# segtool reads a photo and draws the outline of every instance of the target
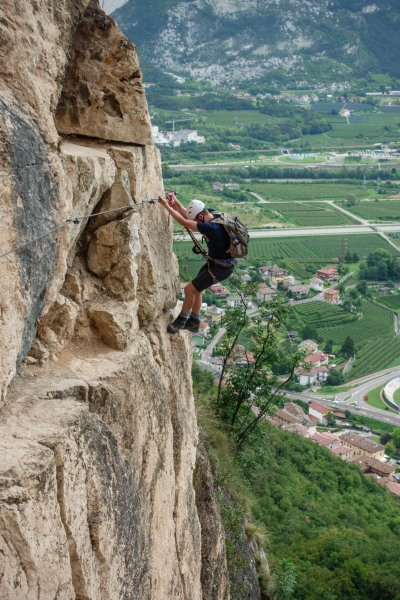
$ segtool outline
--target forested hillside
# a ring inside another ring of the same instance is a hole
[[[240,502],[250,507],[248,516],[253,522],[249,529],[254,532],[258,530],[271,566],[269,575],[264,572],[264,588],[268,596],[285,600],[400,600],[400,575],[398,567],[398,558],[400,554],[400,501],[385,489],[361,473],[359,467],[332,456],[328,450],[298,435],[280,430],[264,422],[248,441],[236,458],[229,459],[230,449],[229,437],[223,433],[224,428],[212,414],[213,383],[212,376],[194,366],[193,375],[200,422],[207,433],[210,445],[218,458],[218,481],[235,495],[239,494]],[[226,506],[222,506],[226,529],[231,530],[233,518]]]
[[[259,439],[253,441],[240,460],[243,473],[257,498],[253,515],[266,526],[270,537],[270,546],[279,572],[288,568],[288,560],[294,565],[296,576],[295,600],[399,600],[400,579],[398,568],[398,558],[400,551],[400,504],[398,499],[363,475],[358,467],[331,456],[329,451],[297,435],[280,431],[266,425],[259,433]]]

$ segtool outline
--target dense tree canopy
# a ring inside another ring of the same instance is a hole
[[[275,568],[280,572],[283,558],[289,560],[296,566],[296,586],[292,598],[298,600],[400,600],[400,573],[398,567],[398,557],[400,553],[400,502],[382,487],[362,475],[358,467],[331,456],[327,450],[299,436],[281,431],[264,424],[253,441],[239,457],[243,472],[258,500],[254,510],[256,518],[266,525],[270,540],[269,546]]]
[[[360,264],[360,278],[370,280],[379,280],[384,281],[389,279],[397,282],[400,278],[400,257],[393,255],[385,249],[379,249],[368,255],[367,261]]]

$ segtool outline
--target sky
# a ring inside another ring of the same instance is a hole
[[[100,0],[100,5],[103,10],[108,14],[110,14],[118,8],[122,6],[127,3],[128,0]]]

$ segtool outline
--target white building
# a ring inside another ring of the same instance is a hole
[[[253,306],[252,302],[249,300],[244,299],[239,296],[229,296],[231,297],[227,298],[226,303],[229,307],[235,308],[247,306],[248,308],[252,308]]]
[[[309,415],[317,418],[322,425],[326,424],[327,420],[328,413],[330,412],[330,409],[316,402],[311,402],[309,405]]]
[[[310,281],[310,288],[314,290],[319,292],[324,290],[324,284],[322,280],[318,278],[311,278]]]
[[[275,297],[277,293],[275,289],[269,287],[264,283],[260,283],[257,292],[256,296],[257,300],[262,301],[267,301],[271,300]]]
[[[303,369],[299,371],[298,376],[298,380],[301,386],[308,386],[325,381],[326,381],[328,374],[328,368],[325,366],[315,366],[308,371]]]
[[[191,142],[198,143],[204,143],[205,141],[204,136],[200,136],[197,134],[197,130],[181,130],[172,132],[170,131],[161,131],[160,133],[158,126],[152,126],[152,134],[153,140],[155,144],[164,145],[171,145],[175,147],[180,146],[181,143],[187,143]]]

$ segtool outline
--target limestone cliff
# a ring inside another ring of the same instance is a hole
[[[197,431],[190,376],[191,334],[166,335],[166,325],[177,298],[177,263],[172,251],[172,233],[162,208],[147,202],[163,192],[159,156],[151,142],[150,125],[135,48],[93,1],[81,0],[4,0],[0,8],[0,169],[1,177],[0,290],[0,600],[103,600],[224,599],[229,597],[223,535],[216,504],[207,496],[212,515],[214,543],[206,543],[193,482],[194,469],[198,483],[203,460],[196,465]],[[134,204],[128,212],[114,209]]]

